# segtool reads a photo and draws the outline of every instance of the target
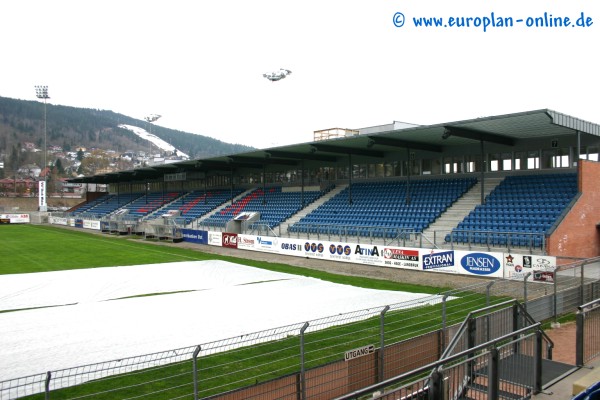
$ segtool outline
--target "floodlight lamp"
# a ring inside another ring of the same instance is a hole
[[[47,85],[41,86],[43,85],[36,85],[35,87],[36,93],[36,97],[42,99],[49,99],[48,91],[48,87]]]
[[[161,119],[161,115],[156,114],[152,114],[144,118],[146,121],[151,123],[156,122],[160,117]]]

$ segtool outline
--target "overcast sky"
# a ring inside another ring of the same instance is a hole
[[[140,119],[154,113],[163,115],[158,125],[261,148],[311,141],[314,131],[333,127],[358,128],[400,121],[418,124],[431,124],[545,108],[553,109],[591,122],[600,122],[597,96],[599,91],[597,53],[600,40],[600,1],[562,0],[487,0],[419,0],[269,1],[129,0],[3,0],[0,15],[0,97],[35,100],[34,85],[48,85],[52,104],[110,110]],[[463,17],[470,27],[416,28],[414,17],[442,17],[447,26],[450,17]],[[528,17],[543,17],[545,12],[553,17],[569,17],[573,26],[564,28],[526,27]],[[289,69],[293,73],[279,82],[270,82],[261,74],[281,68]],[[482,27],[493,12],[496,18],[513,18],[513,27]],[[575,26],[583,11],[584,21],[587,27]]]

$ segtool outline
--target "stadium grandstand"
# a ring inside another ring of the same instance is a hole
[[[75,394],[91,398],[114,398],[119,391],[124,397],[193,398],[232,399],[265,398],[339,399],[396,398],[411,399],[532,398],[600,354],[584,333],[597,328],[600,253],[600,126],[548,109],[422,126],[398,122],[360,129],[334,129],[317,131],[312,142],[71,179],[72,183],[87,185],[87,201],[64,213],[50,213],[49,223],[123,234],[143,234],[146,238],[219,247],[218,254],[229,254],[231,248],[266,253],[265,259],[281,262],[279,255],[334,262],[361,264],[363,276],[412,276],[415,283],[435,278],[439,284],[456,278],[460,287],[396,304],[373,307],[360,300],[361,309],[291,324],[252,333],[236,331],[231,337],[182,348],[88,364],[0,382],[0,394],[47,395]],[[570,313],[577,308],[576,361],[562,362],[551,357],[554,344],[540,324]],[[262,297],[286,309],[278,313],[294,319],[298,311],[279,303],[265,288],[250,282],[232,285],[238,290],[257,290],[242,296],[223,290],[221,298],[245,303]],[[327,288],[299,298],[295,289],[273,288],[289,295],[300,310],[322,308]],[[141,296],[153,306],[183,297]],[[292,279],[264,275],[258,281],[293,285]],[[193,296],[210,295],[210,289],[174,291],[168,292]],[[207,325],[196,302],[193,318]],[[168,277],[180,278],[173,265],[168,264]],[[251,320],[264,311],[242,311]],[[219,265],[213,276],[224,274],[225,266]],[[381,293],[364,295],[377,302]],[[168,336],[178,330],[169,326]]]
[[[598,155],[600,151],[600,126],[551,110],[544,109],[532,111],[424,126],[398,123],[360,129],[345,137],[317,138],[312,142],[106,174],[71,179],[73,183],[98,184],[109,188],[107,193],[88,192],[87,202],[71,212],[70,216],[102,220],[119,218],[143,223],[168,216],[178,227],[225,231],[228,222],[242,212],[255,212],[259,217],[243,228],[247,230],[262,226],[281,237],[351,238],[368,243],[398,243],[420,247],[485,249],[522,248],[546,254],[573,255],[572,241],[565,241],[561,228],[583,232],[594,239],[585,251],[591,256],[599,254],[597,220],[586,220],[586,227],[568,228],[565,224],[576,223],[577,207],[589,207],[597,189],[586,183],[596,179]],[[578,160],[592,161],[586,168]]]

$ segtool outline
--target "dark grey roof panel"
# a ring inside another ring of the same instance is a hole
[[[600,125],[596,124],[586,121],[564,114],[554,111],[548,109],[548,113],[552,118],[553,123],[561,126],[585,133],[591,134],[596,136],[600,136]]]

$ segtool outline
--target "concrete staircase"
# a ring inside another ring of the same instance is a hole
[[[435,241],[438,246],[443,243],[445,235],[451,232],[477,205],[481,204],[481,183],[479,180],[472,188],[449,208],[432,224],[423,232],[423,236],[427,237],[431,242]],[[486,178],[484,186],[484,197],[486,197],[501,183],[504,178],[499,177],[497,178]]]
[[[209,218],[232,204],[231,200],[228,200],[228,201],[215,208],[215,209],[208,213],[204,215],[195,221],[192,221],[189,225],[189,226],[201,224],[203,221]],[[234,197],[233,201],[234,203],[238,201],[256,189],[249,189],[238,195],[239,196]]]
[[[317,208],[325,203],[345,189],[349,185],[344,184],[342,185],[337,185],[330,191],[306,207],[302,209],[287,220],[281,223],[282,229],[284,226],[287,232],[287,227],[292,225],[298,222],[299,220],[313,211]]]

